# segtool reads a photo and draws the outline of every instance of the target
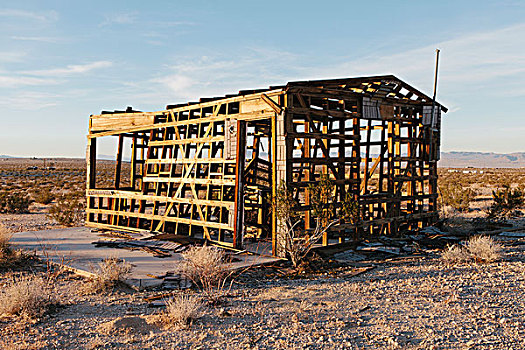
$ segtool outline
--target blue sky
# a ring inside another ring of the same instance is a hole
[[[524,152],[525,145],[525,1],[336,1],[79,1],[3,1],[0,5],[0,154],[24,156],[51,156],[84,157],[88,117],[103,110],[122,109],[129,105],[140,110],[161,110],[168,104],[299,80],[386,74],[394,74],[428,94],[432,94],[432,87],[435,47],[442,49],[438,99],[450,109],[443,119],[442,151]]]

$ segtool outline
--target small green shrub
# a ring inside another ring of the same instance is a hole
[[[525,199],[524,195],[524,191],[518,188],[513,190],[509,185],[504,185],[503,189],[499,189],[496,191],[492,191],[492,195],[494,201],[489,210],[489,217],[502,217],[507,216],[517,209],[523,206]]]
[[[456,210],[462,212],[467,211],[472,200],[476,195],[475,191],[456,182],[450,182],[442,185],[440,189],[441,195],[442,204],[445,206],[451,206]]]
[[[64,196],[60,196],[56,203],[49,208],[49,217],[55,220],[60,224],[68,227],[81,225],[84,218],[84,210],[85,206],[83,202],[80,197]]]
[[[55,196],[51,191],[50,189],[44,188],[46,189],[41,189],[33,193],[32,196],[34,198],[35,202],[42,204],[48,204],[52,202],[55,198]]]
[[[0,195],[0,212],[5,213],[29,213],[29,206],[31,203],[31,201],[27,195],[23,193],[19,192],[11,192],[13,193],[6,192],[2,192]]]

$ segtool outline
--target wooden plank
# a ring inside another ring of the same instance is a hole
[[[154,129],[187,125],[192,125],[217,121],[223,121],[227,118],[246,119],[258,119],[271,118],[275,113],[272,109],[255,112],[234,114],[226,115],[222,115],[207,117],[197,118],[189,120],[184,120],[172,122],[165,122],[152,124],[148,126],[143,126],[102,132],[92,133],[92,132],[86,137],[91,138],[115,135],[123,133],[127,133],[141,131],[148,131]],[[168,114],[170,112],[162,112]]]
[[[146,213],[127,212],[105,209],[93,209],[89,208],[85,210],[89,213],[98,214],[104,214],[116,216],[133,217],[146,219],[153,220],[164,220],[167,222],[173,222],[182,223],[190,225],[205,226],[213,228],[224,229],[229,230],[233,230],[233,228],[227,224],[214,222],[191,219],[170,216],[166,217],[161,215],[157,215]],[[120,227],[120,229],[124,229],[125,227],[113,224],[112,226]]]
[[[135,193],[126,191],[106,190],[88,190],[87,195],[89,197],[121,198],[126,198],[138,200],[166,202],[170,203],[193,204],[222,207],[230,209],[233,209],[234,203],[229,201],[211,200],[206,199],[186,198],[178,198],[162,196],[150,195],[146,195],[139,193],[135,192]]]
[[[151,141],[149,144],[150,148],[152,146],[168,146],[173,145],[190,144],[209,143],[218,142],[222,142],[226,139],[225,138],[224,136],[214,136],[210,137],[197,138],[183,139],[167,140],[155,141]]]
[[[235,249],[241,249],[243,244],[244,218],[244,187],[245,175],[244,177],[245,169],[246,135],[246,122],[238,120],[237,123],[237,142],[236,163],[237,165],[236,170],[235,193],[234,225],[234,236],[233,240]]]
[[[167,183],[196,184],[200,184],[207,185],[209,184],[214,185],[235,186],[235,181],[233,180],[222,179],[188,178],[181,178],[159,177],[147,176],[143,178],[143,182],[148,183],[146,182],[155,183]]]

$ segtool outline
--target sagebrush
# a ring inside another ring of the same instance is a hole
[[[5,213],[15,214],[28,213],[31,202],[30,198],[24,193],[20,192],[10,192],[4,191],[0,193],[0,212]]]
[[[112,289],[120,283],[122,283],[130,273],[132,269],[132,265],[123,260],[112,257],[105,259],[101,262],[93,270],[94,277],[89,280],[84,286],[81,291],[82,294],[102,293]]]
[[[452,182],[443,184],[440,187],[441,202],[443,206],[450,206],[456,210],[462,212],[466,211],[470,208],[470,203],[476,195],[475,191],[457,182]]]
[[[53,294],[51,288],[42,277],[31,275],[14,278],[7,282],[6,286],[0,290],[0,314],[15,315],[19,315],[34,318],[44,315],[54,303]]]
[[[450,246],[442,253],[441,257],[445,262],[450,264],[467,262],[472,261],[487,263],[494,262],[501,258],[501,254],[502,248],[500,244],[495,242],[490,236],[473,236],[463,245],[454,245]]]
[[[508,185],[504,185],[503,188],[492,192],[493,202],[489,210],[489,217],[503,217],[507,216],[516,210],[523,206],[525,201],[524,192],[521,188],[517,188],[513,189]]]
[[[81,225],[84,219],[85,213],[84,215],[85,204],[82,198],[80,197],[70,195],[68,196],[62,196],[57,199],[57,203],[53,205],[49,208],[49,217],[53,219],[62,225],[70,227],[71,226],[77,226]]]
[[[161,323],[166,327],[173,326],[184,327],[188,327],[196,320],[201,317],[202,312],[205,306],[201,299],[199,297],[192,295],[187,295],[183,294],[170,299],[166,300],[166,310],[161,315]]]
[[[227,280],[232,274],[230,266],[226,260],[226,255],[224,250],[215,247],[207,246],[195,246],[182,253],[182,259],[178,265],[178,271],[181,275],[194,282],[211,301],[217,301],[225,290]]]

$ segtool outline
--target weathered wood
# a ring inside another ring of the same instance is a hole
[[[176,233],[209,240],[218,244],[242,248],[244,234],[251,239],[264,239],[266,230],[271,233],[273,255],[283,255],[283,237],[274,210],[268,220],[269,200],[264,193],[270,193],[275,197],[279,184],[284,182],[297,202],[296,213],[301,219],[298,230],[312,230],[314,219],[310,198],[310,186],[318,183],[322,176],[327,176],[334,186],[333,201],[337,207],[348,197],[359,203],[359,225],[337,225],[322,236],[323,245],[360,239],[363,234],[398,234],[401,229],[418,229],[437,219],[437,167],[440,123],[436,122],[435,130],[423,125],[423,114],[430,102],[427,96],[393,76],[381,76],[292,83],[276,89],[245,91],[236,96],[202,99],[197,103],[172,106],[163,111],[95,115],[90,117],[87,159],[87,226],[135,232],[147,231]],[[96,189],[96,138],[119,135],[113,189]],[[123,143],[131,140],[131,168],[129,188],[121,177]],[[363,116],[365,107],[374,109]]]

